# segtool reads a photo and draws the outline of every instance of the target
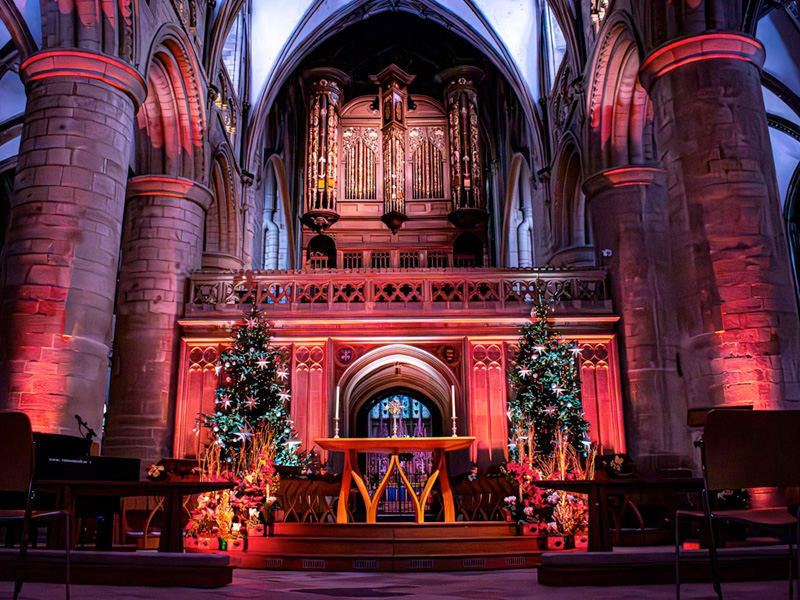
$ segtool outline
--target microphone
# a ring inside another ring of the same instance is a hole
[[[82,428],[86,430],[85,438],[90,445],[93,439],[98,436],[91,427],[89,427],[88,423],[81,418],[79,414],[75,414],[74,416],[78,422],[79,432],[82,433]]]

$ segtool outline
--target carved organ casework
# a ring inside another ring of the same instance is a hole
[[[351,77],[335,69],[317,68],[306,72],[309,111],[303,223],[304,267],[311,269],[428,269],[482,267],[489,264],[486,230],[486,184],[481,152],[477,89],[483,74],[478,68],[466,66],[450,69],[427,82],[393,64],[376,75],[355,74]],[[436,90],[437,97],[415,93],[416,89]],[[343,90],[353,91],[355,96],[344,103]]]
[[[301,219],[302,223],[316,232],[322,232],[339,219],[336,203],[337,193],[339,119],[340,104],[342,99],[342,86],[347,77],[338,70],[330,68],[322,68],[309,71],[307,77],[311,87],[310,109],[308,123],[308,142],[304,213]]]
[[[451,222],[460,228],[474,228],[488,219],[483,185],[482,161],[480,144],[477,85],[483,76],[482,71],[476,67],[464,66],[448,70],[442,76],[447,82],[445,93],[450,133],[450,159],[452,206],[453,210],[448,217]]]
[[[378,74],[371,77],[371,81],[379,86],[379,103],[381,114],[384,208],[381,219],[394,234],[408,218],[405,211],[406,139],[406,112],[408,108],[408,97],[407,86],[413,82],[416,77],[406,73],[395,65],[391,65]]]

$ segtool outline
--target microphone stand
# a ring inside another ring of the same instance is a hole
[[[96,432],[90,427],[87,422],[82,419],[79,414],[75,414],[75,417],[78,423],[78,428],[79,434],[85,438],[86,442],[86,454],[88,457],[91,453],[91,448],[93,441],[97,436]]]

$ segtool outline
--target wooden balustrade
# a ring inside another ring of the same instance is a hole
[[[186,316],[202,313],[239,313],[253,306],[270,314],[294,314],[313,311],[380,313],[384,312],[433,313],[446,310],[509,312],[514,313],[528,311],[538,294],[553,299],[561,306],[584,312],[610,312],[611,305],[608,294],[605,271],[601,269],[547,270],[470,268],[466,269],[372,270],[276,271],[247,271],[238,273],[198,272],[191,275]]]

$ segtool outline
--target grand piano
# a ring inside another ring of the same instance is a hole
[[[38,485],[45,484],[49,481],[138,481],[140,477],[140,459],[95,456],[91,454],[92,443],[91,438],[57,434],[33,433],[36,446],[35,480]],[[120,497],[115,495],[78,498],[76,503],[74,516],[80,519],[97,518],[96,545],[97,550],[111,550],[113,537],[113,516],[120,513]]]
[[[57,434],[33,433],[36,446],[35,476],[36,480],[64,480],[68,479],[98,481],[137,481],[140,476],[140,459],[95,456],[91,454],[91,442],[84,437]]]

